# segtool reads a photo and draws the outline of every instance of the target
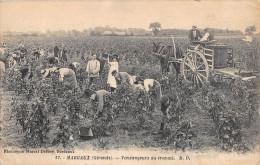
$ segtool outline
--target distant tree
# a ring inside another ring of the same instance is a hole
[[[252,34],[255,30],[256,32],[256,28],[254,24],[253,26],[248,26],[245,30],[246,35],[247,34]]]
[[[161,24],[158,22],[152,22],[154,23],[150,23],[149,29],[153,29],[152,30],[153,33],[156,37],[161,29]]]

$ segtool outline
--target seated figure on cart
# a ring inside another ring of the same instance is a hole
[[[195,50],[199,50],[201,47],[202,46],[204,47],[208,45],[214,44],[215,42],[213,34],[210,32],[209,31],[207,27],[204,31],[205,33],[203,37],[199,40],[200,41],[196,43],[198,43],[194,49]]]

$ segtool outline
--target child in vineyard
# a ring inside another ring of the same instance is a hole
[[[118,66],[117,57],[118,57],[117,55],[113,55],[112,60],[112,62],[110,62],[109,55],[108,56],[107,61],[110,68],[108,73],[108,77],[107,82],[110,86],[111,90],[111,93],[113,93],[117,86],[117,83],[115,78],[112,74],[112,73],[115,69],[116,72],[118,72]]]
[[[87,88],[84,92],[83,96],[84,96],[91,99],[92,101],[97,102],[98,102],[97,113],[95,114],[98,114],[99,117],[102,113],[103,108],[104,104],[104,96],[108,95],[111,93],[105,90],[101,90],[95,91],[88,89]]]
[[[88,74],[89,80],[88,87],[89,89],[92,84],[94,80],[94,83],[96,83],[96,81],[99,76],[100,67],[100,63],[97,59],[97,58],[96,54],[92,54],[92,60],[91,60],[87,63],[86,70],[86,71]]]

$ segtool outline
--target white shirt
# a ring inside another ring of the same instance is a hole
[[[201,39],[200,41],[207,41],[210,34],[207,32]]]
[[[152,87],[154,83],[154,79],[145,79],[144,82],[144,87],[147,93],[149,90],[149,86],[151,86]]]
[[[250,36],[245,36],[245,38],[241,40],[248,42],[252,42],[253,38]]]
[[[193,38],[197,37],[196,36],[196,30],[193,30]]]
[[[75,76],[75,72],[71,69],[67,68],[60,68],[59,71],[60,75],[59,79],[62,83],[64,76],[68,76],[66,75],[71,76]]]
[[[133,82],[136,82],[136,77],[138,76],[131,76],[133,80]]]

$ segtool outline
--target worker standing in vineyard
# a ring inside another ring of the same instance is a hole
[[[98,102],[97,113],[95,113],[99,116],[98,117],[102,114],[102,111],[104,107],[104,98],[105,96],[110,94],[111,93],[105,90],[102,90],[94,91],[90,89],[86,89],[84,92],[83,97],[86,97],[91,99],[92,101],[97,102]]]
[[[97,55],[96,54],[92,54],[92,60],[90,60],[87,64],[86,71],[88,74],[89,80],[88,87],[89,89],[92,83],[96,84],[97,79],[99,76],[100,67],[100,63],[97,59]]]
[[[60,58],[59,58],[61,62],[65,64],[66,66],[67,62],[67,49],[66,51],[65,46],[63,43],[62,46],[60,54]]]
[[[100,69],[99,74],[100,76],[104,68],[105,64],[107,60],[106,58],[101,55],[100,56],[100,57],[96,59],[100,62]]]
[[[112,74],[112,73],[115,69],[116,72],[118,72],[118,68],[117,55],[115,55],[112,57],[112,61],[110,63],[110,59],[108,54],[108,56],[107,61],[110,68],[108,74],[107,82],[110,86],[111,90],[111,93],[113,93],[117,86],[117,83],[115,78]]]
[[[58,57],[59,51],[59,49],[57,43],[55,43],[54,50],[54,56],[57,57]]]

